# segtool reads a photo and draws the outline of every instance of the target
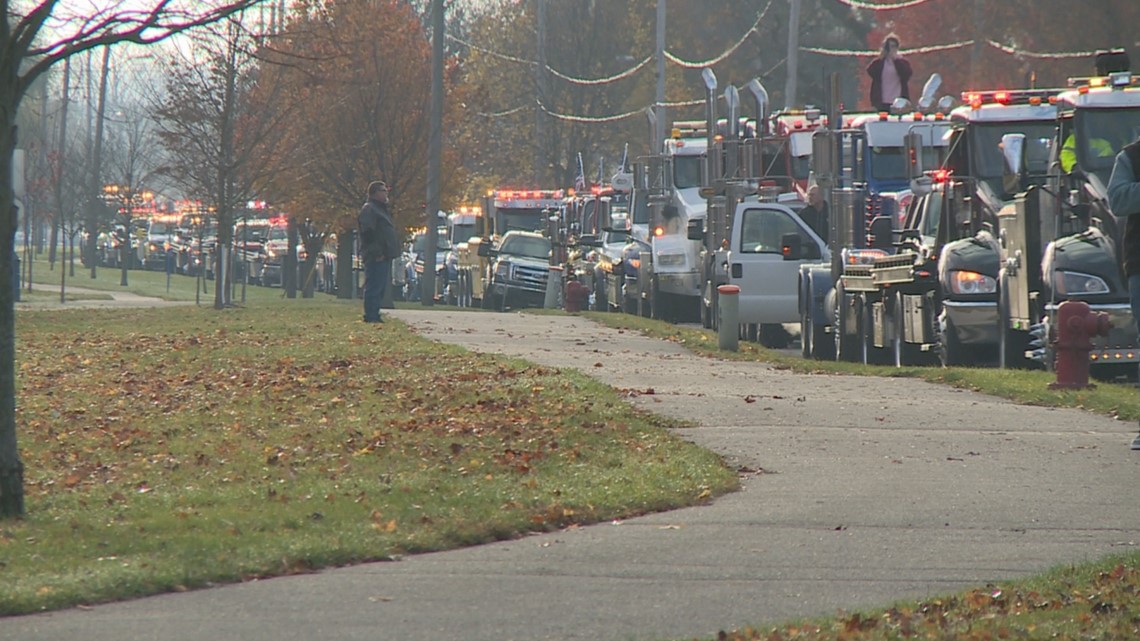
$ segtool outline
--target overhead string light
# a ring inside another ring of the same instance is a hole
[[[992,40],[985,40],[986,44],[1006,54],[1018,57],[1045,59],[1090,58],[1096,53],[1091,51],[1081,52],[1033,52],[1002,44]],[[842,50],[817,47],[800,47],[800,51],[830,56],[858,56],[871,57],[880,55],[879,50]],[[972,46],[976,43],[974,39],[959,42],[906,49],[899,51],[904,55],[912,55],[939,52]]]
[[[736,52],[751,35],[759,33],[759,26],[774,1],[770,0],[759,14],[755,22],[732,46],[721,54],[711,59],[703,61],[687,61],[668,51],[664,52],[665,58],[671,62],[685,68],[701,68],[719,63]],[[651,54],[632,67],[613,75],[601,78],[585,78],[572,76],[555,69],[548,64],[544,67],[553,75],[569,83],[583,85],[600,85],[612,83],[629,77],[649,65],[655,59]],[[472,49],[507,61],[530,65],[536,65],[534,61],[524,59],[500,53],[484,48],[452,35],[446,35],[449,40]]]
[[[906,0],[899,2],[889,4],[865,2],[858,0],[838,0],[840,3],[856,9],[876,11],[883,11],[903,9],[924,4],[931,0]]]
[[[760,13],[752,26],[728,49],[718,56],[708,60],[702,61],[687,61],[675,55],[668,51],[664,52],[666,59],[684,68],[702,68],[711,66],[723,61],[736,52],[746,41],[752,34],[759,34],[759,26],[764,17],[772,5],[773,0],[769,0],[768,4],[764,8]]]
[[[547,65],[546,69],[553,75],[566,81],[572,84],[585,85],[599,85],[608,84],[631,76],[652,62],[654,58],[653,56],[648,56],[635,66],[622,72],[608,77],[593,79],[575,78],[562,73]]]
[[[1003,45],[993,40],[986,40],[990,46],[1010,55],[1021,57],[1047,59],[1082,58],[1092,58],[1096,53],[1092,51],[1078,52],[1049,52],[1043,53],[1026,51],[1010,46]]]
[[[879,56],[881,51],[875,50],[843,50],[829,49],[817,47],[801,47],[799,51],[831,56],[842,56],[846,57],[855,56]],[[974,44],[974,40],[968,40],[959,42],[940,45],[934,45],[900,50],[900,54],[906,55],[921,54],[951,50],[971,46]]]

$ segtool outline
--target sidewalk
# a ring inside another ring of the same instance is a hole
[[[793,374],[760,364],[716,360],[693,355],[676,344],[606,328],[577,317],[395,309],[388,313],[427,337],[479,351],[518,356],[546,366],[575,368],[623,391],[637,407],[696,422],[680,435],[715,451],[742,472],[743,490],[703,506],[448,552],[89,608],[2,620],[5,637],[24,641],[158,639],[177,641],[439,640],[492,641],[554,639],[628,640],[715,638],[717,631],[937,595],[1136,549],[1140,536],[1135,488],[1140,456],[1128,449],[1135,425],[1076,411],[1021,406],[979,394],[903,379]]]
[[[160,298],[143,296],[126,291],[100,290],[66,285],[64,289],[65,295],[78,297],[78,299],[61,302],[59,297],[60,287],[56,285],[33,284],[33,290],[36,294],[35,300],[29,300],[26,289],[21,292],[21,301],[15,303],[15,310],[41,311],[45,310],[76,309],[130,308],[158,307],[192,305],[194,301],[168,301]],[[44,294],[53,294],[45,297]]]

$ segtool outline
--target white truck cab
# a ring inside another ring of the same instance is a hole
[[[801,264],[810,263],[826,264],[830,262],[830,251],[826,243],[797,213],[802,201],[764,202],[751,198],[739,204],[734,215],[726,258],[729,283],[739,287],[739,322],[744,325],[773,325],[798,323],[800,319],[798,303],[798,276]],[[798,251],[789,248],[789,235],[794,235]]]

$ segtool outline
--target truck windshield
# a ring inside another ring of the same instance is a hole
[[[508,236],[503,239],[499,252],[506,254],[542,259],[546,259],[550,257],[551,245],[549,239],[530,236]]]
[[[535,231],[540,231],[545,228],[546,217],[545,210],[539,209],[531,209],[513,208],[509,209],[497,208],[496,213],[496,228],[502,233],[512,230]]]
[[[650,216],[647,199],[643,191],[635,195],[632,201],[632,224],[648,224]]]
[[[880,180],[907,180],[906,165],[904,161],[903,147],[872,147],[871,177]],[[934,168],[939,165],[941,148],[924,146],[922,150],[922,167],[927,168]]]
[[[452,225],[452,231],[450,239],[451,243],[455,244],[467,242],[471,238],[477,236],[476,225],[473,223],[456,223]]]
[[[701,185],[701,156],[673,156],[673,179],[674,187],[678,189],[683,189],[697,187]]]
[[[1079,165],[1086,171],[1103,175],[1106,182],[1114,163],[1115,154],[1125,145],[1137,139],[1140,134],[1140,108],[1130,107],[1114,109],[1086,109],[1078,112],[1076,118],[1077,153]]]
[[[1032,175],[1043,175],[1047,173],[1050,160],[1056,125],[1054,121],[1036,121],[1032,122],[1000,122],[981,124],[975,123],[970,125],[970,143],[973,166],[971,174],[980,179],[1002,178],[1004,172],[1005,162],[1000,146],[1002,136],[1008,133],[1021,133],[1025,135],[1025,151],[1028,173]]]

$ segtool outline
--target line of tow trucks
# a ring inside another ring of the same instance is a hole
[[[1079,300],[1111,319],[1111,330],[1091,338],[1090,363],[1097,376],[1134,375],[1140,360],[1140,345],[1118,256],[1123,228],[1109,210],[1106,189],[1115,151],[1140,136],[1140,83],[1134,82],[1122,50],[1097,53],[1097,76],[1071,79],[1067,88],[963,92],[960,104],[946,97],[935,101],[941,80],[933,75],[915,104],[900,99],[885,113],[843,113],[834,99],[826,113],[815,108],[769,112],[766,90],[755,79],[740,91],[730,85],[718,96],[715,75],[705,70],[706,120],[674,123],[659,152],[636,159],[607,184],[583,192],[495,190],[483,201],[480,214],[448,219],[445,286],[453,303],[499,309],[551,303],[550,289],[562,300],[568,288],[588,292],[590,308],[719,328],[718,288],[730,284],[739,287],[739,337],[782,349],[795,338],[785,328],[798,325],[803,357],[896,365],[995,365],[1007,368],[1052,368],[1058,336],[1057,315],[1063,300]],[[800,216],[809,187],[821,188],[831,211],[823,226]],[[741,94],[751,97],[752,117],[742,115]],[[840,96],[839,78],[832,75],[828,94]],[[657,124],[650,112],[650,137],[657,140]]]

